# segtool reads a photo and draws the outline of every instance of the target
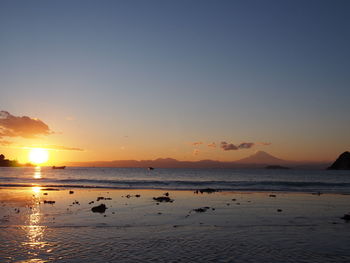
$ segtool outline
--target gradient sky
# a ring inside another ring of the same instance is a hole
[[[52,145],[84,149],[84,151],[51,151],[51,162],[129,159],[152,159],[160,157],[170,157],[182,160],[214,159],[229,161],[245,157],[261,149],[283,159],[304,160],[332,160],[345,150],[350,150],[350,71],[350,1],[277,1],[100,1],[1,1],[0,3],[0,109],[17,116],[26,116],[39,119],[48,125],[53,134],[27,138],[16,136],[2,139],[12,143],[0,148],[8,157],[26,161],[28,150],[22,147]],[[221,142],[233,143],[254,142],[254,146],[248,149],[224,151],[220,146]],[[216,148],[206,145],[216,142]],[[198,145],[190,145],[194,142],[204,142]],[[260,145],[267,141],[272,145]]]

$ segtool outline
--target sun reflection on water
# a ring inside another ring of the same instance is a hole
[[[42,167],[39,166],[35,167],[34,176],[33,174],[34,179],[41,179],[42,177],[41,172],[41,168]]]

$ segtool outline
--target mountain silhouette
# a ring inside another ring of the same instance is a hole
[[[277,158],[266,152],[262,151],[257,151],[256,153],[248,157],[236,161],[236,163],[245,164],[265,164],[269,165],[276,164],[283,164],[287,163],[287,161]]]

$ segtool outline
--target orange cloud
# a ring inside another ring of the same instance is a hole
[[[74,147],[70,147],[54,145],[51,145],[47,146],[40,146],[24,147],[25,148],[42,148],[50,150],[67,151],[84,151],[84,149]]]
[[[52,133],[47,124],[40,120],[39,119],[31,118],[27,116],[15,116],[6,111],[0,111],[0,138],[5,137],[17,137],[30,138],[34,138],[40,135],[48,135]]]
[[[209,147],[216,148],[216,143],[214,142],[207,145]]]

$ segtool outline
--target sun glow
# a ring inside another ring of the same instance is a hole
[[[42,164],[48,161],[49,157],[49,155],[48,150],[41,148],[34,148],[30,150],[29,155],[29,161],[37,165]]]

